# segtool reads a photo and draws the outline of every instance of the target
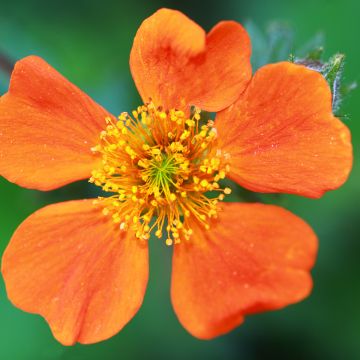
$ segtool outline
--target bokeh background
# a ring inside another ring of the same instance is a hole
[[[279,311],[248,317],[243,325],[229,334],[211,341],[199,341],[188,335],[178,322],[170,305],[169,289],[171,265],[171,251],[160,241],[151,241],[151,275],[143,306],[136,316],[122,332],[105,342],[88,346],[63,347],[54,340],[46,323],[40,316],[25,313],[13,307],[7,299],[2,279],[0,283],[0,359],[22,360],[33,359],[185,359],[292,359],[360,360],[360,169],[358,156],[360,135],[360,92],[355,90],[343,104],[340,115],[353,132],[355,163],[351,178],[340,190],[326,194],[320,201],[291,196],[267,198],[295,212],[311,224],[320,238],[320,250],[317,264],[313,272],[315,287],[311,297],[301,303]],[[360,51],[359,43],[360,25],[360,3],[356,0],[249,1],[231,0],[186,1],[134,0],[125,2],[108,0],[96,1],[0,0],[0,53],[5,54],[13,61],[30,54],[40,55],[67,77],[115,114],[131,109],[140,102],[129,72],[128,59],[133,37],[142,20],[162,6],[181,10],[208,30],[221,19],[233,19],[246,24],[253,36],[254,65],[258,65],[274,35],[273,28],[279,27],[287,41],[279,44],[275,58],[286,59],[290,52],[298,55],[310,40],[324,43],[326,57],[339,51],[346,54],[345,78],[348,82],[359,81]],[[0,250],[3,251],[17,225],[35,210],[47,204],[63,200],[90,197],[94,189],[84,181],[48,193],[25,190],[0,178]],[[7,90],[8,74],[0,69],[0,95]]]

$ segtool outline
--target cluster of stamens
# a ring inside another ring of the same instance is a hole
[[[152,231],[161,239],[166,233],[166,245],[177,244],[182,240],[189,240],[193,231],[192,224],[196,221],[209,230],[209,219],[217,217],[219,201],[232,191],[228,188],[221,188],[219,182],[228,172],[227,156],[217,148],[217,136],[212,120],[202,126],[200,111],[195,109],[193,116],[186,116],[184,112],[174,109],[167,111],[155,107],[153,102],[139,107],[132,114],[122,113],[118,119],[106,117],[106,128],[100,133],[100,143],[91,150],[102,155],[102,166],[92,172],[90,182],[102,187],[103,191],[113,194],[108,197],[100,197],[94,202],[101,206],[104,215],[111,216],[114,222],[123,230],[131,228],[139,239],[148,240]],[[217,196],[207,197],[207,192],[214,192]]]

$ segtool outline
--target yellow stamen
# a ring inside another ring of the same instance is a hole
[[[105,119],[106,125],[99,137],[99,144],[91,148],[91,151],[102,155],[102,166],[94,170],[89,181],[101,187],[104,191],[112,194],[108,197],[101,197],[93,203],[97,206],[101,206],[104,216],[110,215],[115,223],[123,230],[132,229],[139,239],[148,240],[152,231],[159,238],[166,236],[165,244],[170,245],[185,241],[189,241],[193,232],[192,224],[198,221],[206,230],[211,227],[210,219],[217,217],[219,201],[232,192],[230,188],[222,189],[219,183],[230,170],[225,154],[218,149],[218,144],[214,122],[208,121],[207,125],[202,125],[200,110],[196,109],[193,116],[188,118],[183,111],[173,109],[165,111],[151,103],[138,107],[132,114],[122,113],[117,120],[109,117]],[[204,194],[210,191],[218,194],[210,199]]]

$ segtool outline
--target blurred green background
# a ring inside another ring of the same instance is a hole
[[[281,197],[281,204],[307,220],[314,228],[320,239],[320,250],[317,264],[313,272],[315,287],[312,296],[303,302],[280,311],[248,317],[245,324],[229,334],[211,341],[199,341],[188,335],[178,322],[170,306],[169,287],[171,264],[171,251],[160,241],[151,242],[151,275],[143,306],[136,316],[122,332],[105,342],[88,346],[63,347],[54,340],[42,317],[25,313],[13,307],[7,299],[2,281],[0,287],[0,359],[153,359],[285,359],[320,359],[335,360],[360,359],[360,167],[358,163],[360,132],[360,102],[359,91],[355,90],[343,104],[340,115],[353,132],[355,163],[350,180],[340,189],[326,195],[320,201],[291,196]],[[131,109],[140,102],[129,71],[128,59],[133,37],[142,20],[161,7],[175,8],[183,11],[207,30],[222,19],[233,19],[247,24],[254,35],[253,44],[256,55],[266,39],[269,23],[279,21],[293,29],[293,41],[288,30],[284,33],[291,43],[290,48],[280,49],[279,56],[286,60],[289,51],[297,55],[303,45],[320,32],[325,34],[326,56],[339,51],[346,54],[345,78],[349,82],[359,80],[360,49],[359,45],[360,23],[359,18],[360,4],[357,0],[269,1],[209,0],[205,2],[186,1],[134,0],[128,2],[112,1],[48,1],[44,0],[14,1],[0,0],[0,51],[14,61],[30,54],[40,55],[67,77],[115,114]],[[0,178],[0,251],[4,249],[17,225],[32,212],[46,204],[67,199],[90,197],[93,190],[85,181],[48,193],[25,190]],[[8,75],[0,70],[0,94],[5,93],[8,83]],[[265,34],[265,38],[258,36],[260,30]],[[258,64],[259,58],[254,58],[254,64]]]

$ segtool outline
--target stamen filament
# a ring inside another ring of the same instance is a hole
[[[207,229],[210,227],[209,219],[218,217],[218,202],[231,192],[230,188],[221,189],[219,182],[229,172],[230,168],[227,162],[228,155],[218,150],[218,143],[213,121],[209,121],[207,125],[201,125],[200,111],[196,110],[192,117],[188,117],[181,111],[174,109],[165,112],[160,108],[156,108],[152,102],[139,107],[132,114],[122,113],[117,121],[112,118],[106,118],[106,128],[100,133],[100,143],[91,149],[102,156],[102,167],[94,170],[89,181],[101,187],[103,191],[113,194],[108,197],[100,197],[95,202],[97,206],[102,206],[104,216],[111,216],[114,222],[119,225],[121,230],[133,230],[139,239],[146,241],[154,230],[157,237],[163,237],[165,228],[167,246],[184,240],[188,241],[193,233],[192,224],[198,222]],[[211,199],[206,197],[206,192],[218,192],[217,196]]]

